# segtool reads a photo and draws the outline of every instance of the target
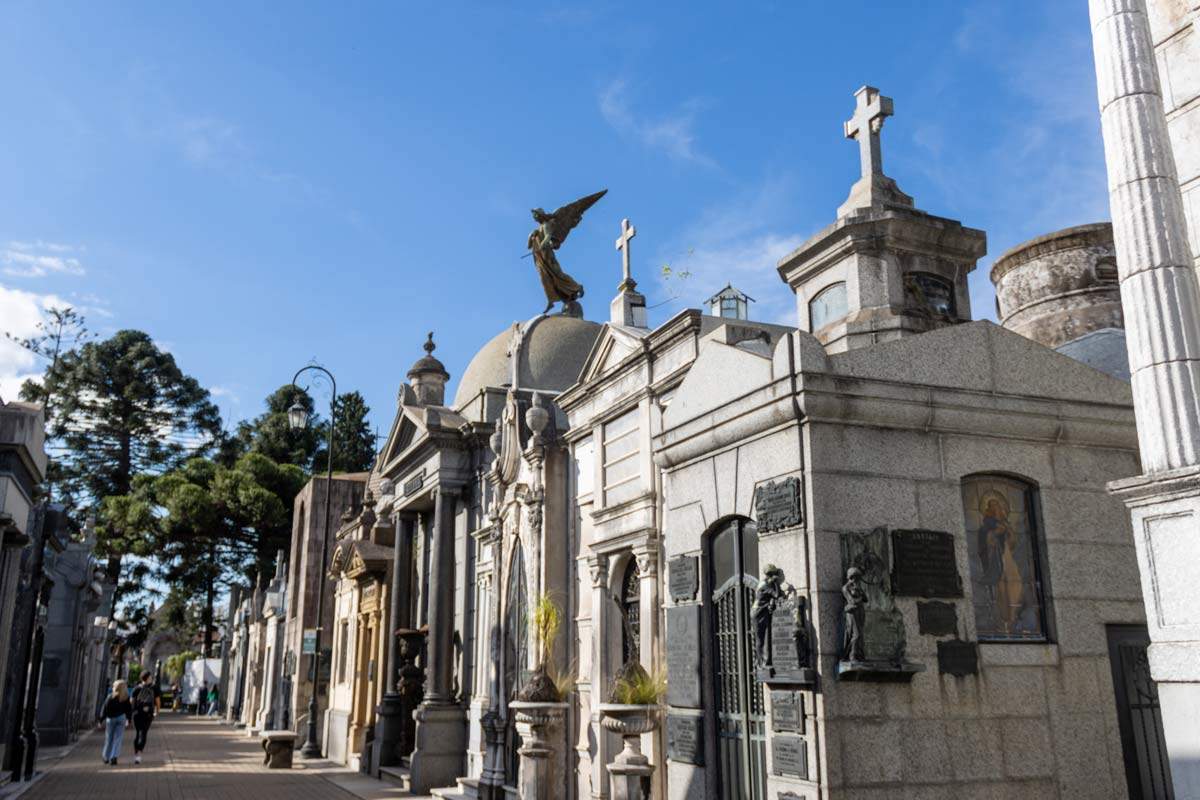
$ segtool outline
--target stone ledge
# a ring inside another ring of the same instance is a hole
[[[1054,643],[991,643],[979,642],[980,666],[987,667],[1022,666],[1057,666],[1060,662],[1060,654],[1058,645]]]

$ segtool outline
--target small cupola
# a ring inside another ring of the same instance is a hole
[[[439,406],[444,405],[446,384],[450,377],[442,363],[432,355],[436,345],[433,340],[433,333],[429,332],[427,340],[423,345],[426,355],[419,359],[408,372],[407,376],[419,404],[427,406],[434,405]]]
[[[748,320],[748,304],[756,301],[728,283],[725,288],[715,294],[706,301],[712,316],[738,320]]]

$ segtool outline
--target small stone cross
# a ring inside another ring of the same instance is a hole
[[[621,224],[622,232],[615,242],[616,249],[622,251],[623,271],[623,280],[622,285],[633,283],[631,275],[630,258],[630,245],[631,241],[636,235],[636,229],[630,222],[628,218],[622,220]]]
[[[893,114],[893,99],[880,94],[879,89],[869,86],[864,86],[855,93],[856,107],[853,117],[843,125],[846,138],[859,140],[862,177],[867,178],[872,175],[883,175],[880,141],[880,132],[885,118]]]

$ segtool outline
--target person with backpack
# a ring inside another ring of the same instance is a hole
[[[116,680],[113,686],[112,692],[106,700],[102,714],[106,724],[104,749],[102,754],[105,764],[117,765],[125,728],[129,726],[132,713],[132,707],[125,680]]]
[[[208,704],[208,708],[207,717],[214,717],[218,716],[219,710],[219,705],[218,701],[219,695],[219,688],[217,684],[213,684],[209,690],[207,698]]]
[[[145,749],[148,733],[152,722],[160,707],[159,691],[154,684],[152,674],[148,671],[142,674],[140,684],[133,694],[132,699],[132,720],[135,728],[134,751],[134,764],[140,764],[142,759],[141,753]]]

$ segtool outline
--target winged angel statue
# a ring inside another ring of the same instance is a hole
[[[559,264],[555,252],[562,244],[572,229],[578,225],[587,210],[606,194],[607,188],[563,206],[549,215],[541,208],[534,208],[531,213],[538,226],[529,235],[527,245],[533,257],[548,303],[543,313],[548,313],[555,303],[561,301],[563,305],[562,313],[581,316],[582,312],[577,301],[584,293],[584,287],[565,273]]]

